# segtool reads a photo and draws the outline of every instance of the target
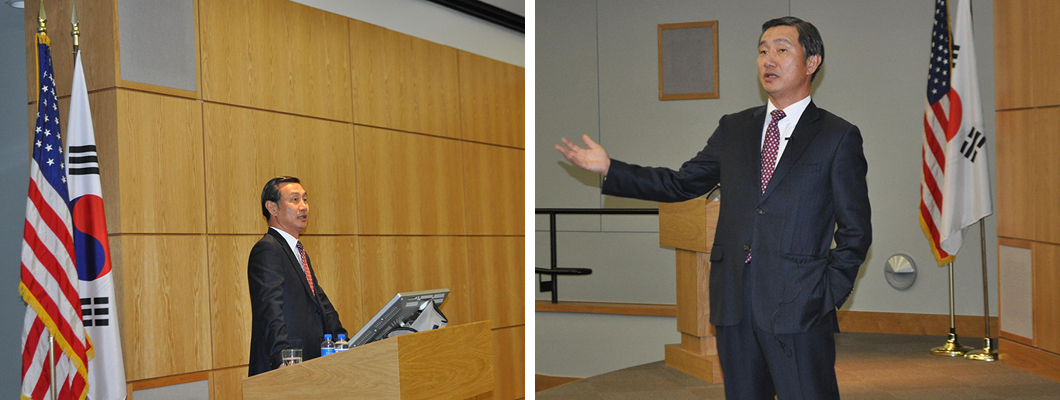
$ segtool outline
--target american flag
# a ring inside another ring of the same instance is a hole
[[[923,165],[923,179],[921,185],[920,222],[938,264],[943,265],[951,262],[962,244],[966,228],[992,213],[992,203],[986,154],[986,135],[983,131],[982,112],[972,37],[970,0],[964,0],[959,3],[956,34],[951,36],[947,0],[936,0],[929,75],[927,86],[924,120]]]
[[[23,340],[22,398],[43,399],[49,396],[51,368],[55,369],[57,398],[62,399],[85,399],[87,395],[87,362],[94,355],[82,322],[81,303],[78,292],[79,281],[73,258],[72,219],[70,214],[56,90],[48,37],[40,33],[37,37],[37,56],[38,62],[37,85],[39,92],[37,118],[33,143],[33,157],[30,164],[30,179],[21,260],[20,294],[28,304],[24,323]],[[48,362],[48,333],[55,338],[55,366]]]

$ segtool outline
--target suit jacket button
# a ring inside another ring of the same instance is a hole
[[[750,246],[748,245],[744,245],[743,248],[744,251],[748,251],[750,250]]]
[[[761,215],[765,214],[764,210],[763,210],[759,208],[759,209],[756,210],[759,215]]]

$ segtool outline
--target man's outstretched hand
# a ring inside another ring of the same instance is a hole
[[[566,148],[560,145],[554,146],[568,161],[585,170],[599,173],[606,176],[610,165],[610,159],[606,150],[587,135],[583,135],[582,138],[588,148],[583,148],[565,138],[561,139]]]

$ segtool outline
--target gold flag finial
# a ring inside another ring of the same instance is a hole
[[[73,39],[73,53],[76,54],[79,49],[79,36],[80,34],[78,20],[76,6],[76,1],[71,1],[72,7],[71,21],[72,27],[71,35]]]
[[[47,18],[46,18],[44,6],[44,1],[40,0],[40,5],[39,9],[38,18],[39,25],[37,30],[38,34],[46,34],[46,28],[45,23]]]

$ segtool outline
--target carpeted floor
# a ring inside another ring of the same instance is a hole
[[[841,395],[845,400],[874,399],[960,400],[971,399],[1060,399],[1060,382],[1055,382],[998,362],[981,362],[958,358],[931,356],[927,351],[944,343],[945,337],[855,333],[842,333],[837,336],[837,373]],[[536,398],[541,400],[574,399],[660,400],[665,399],[724,399],[723,385],[707,383],[666,366],[660,361],[616,371],[580,380],[537,393]],[[962,338],[962,345],[981,346],[981,338]]]

